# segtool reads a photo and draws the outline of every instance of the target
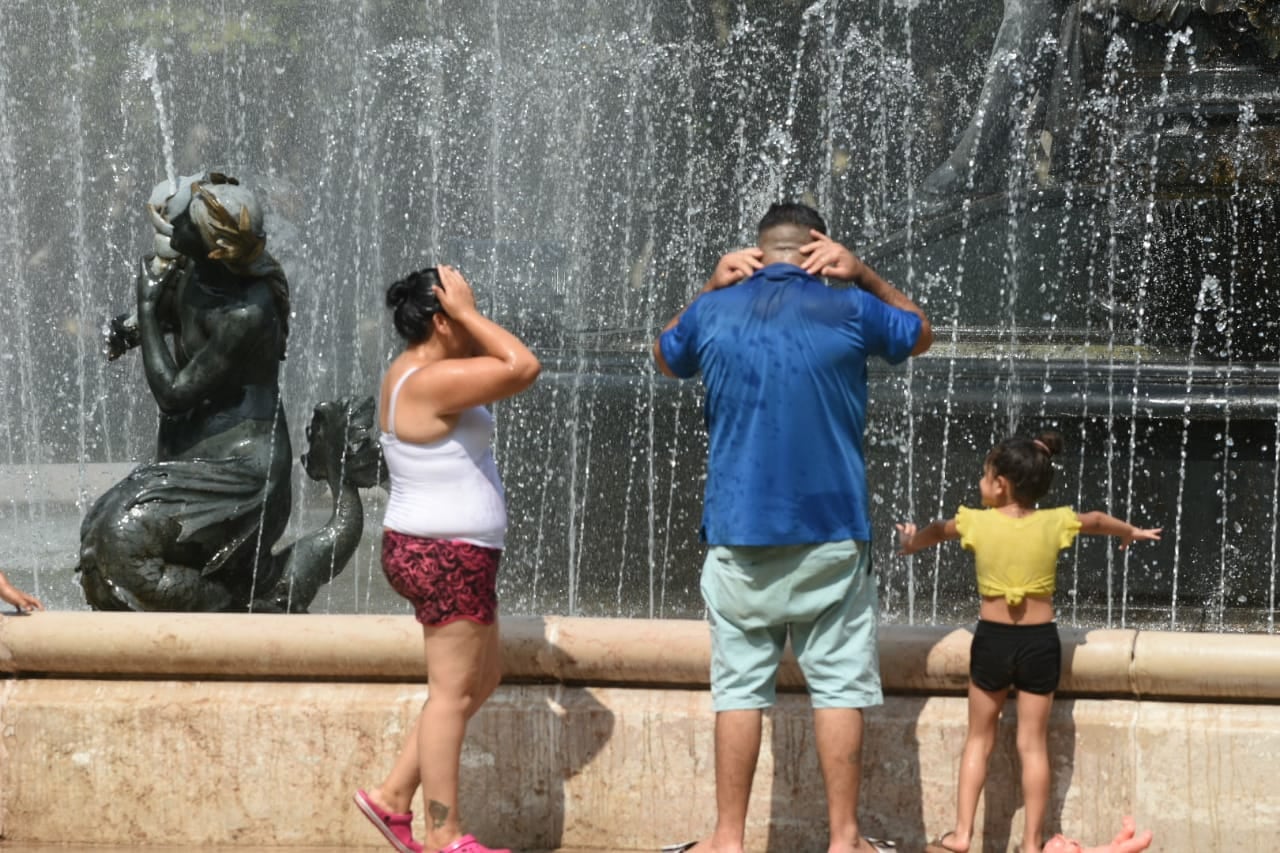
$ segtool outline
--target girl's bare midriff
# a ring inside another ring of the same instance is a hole
[[[1046,624],[1054,621],[1053,605],[1051,598],[1036,596],[1026,596],[1017,606],[1010,606],[1004,596],[983,596],[980,608],[980,618],[987,621],[1005,624],[1027,625]]]

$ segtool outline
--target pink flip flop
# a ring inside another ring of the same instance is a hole
[[[412,837],[411,823],[413,815],[411,811],[403,814],[391,813],[381,808],[371,800],[365,790],[358,790],[354,796],[354,801],[361,811],[399,853],[423,853],[423,846]]]
[[[506,849],[496,849],[488,848],[478,842],[473,835],[467,834],[439,850],[438,853],[512,853]]]

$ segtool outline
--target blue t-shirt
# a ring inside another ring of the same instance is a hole
[[[922,327],[918,315],[891,307],[860,289],[835,290],[792,264],[770,264],[739,284],[701,295],[660,339],[661,354],[672,372],[685,379],[701,373],[705,389],[704,413],[709,434],[709,458],[701,534],[707,544],[728,546],[800,544],[872,539],[862,448],[867,396],[867,359],[873,355],[895,364],[909,357]]]

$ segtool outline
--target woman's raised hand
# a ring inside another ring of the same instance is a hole
[[[472,311],[477,311],[474,294],[469,284],[461,274],[451,266],[439,265],[437,269],[440,277],[440,285],[434,286],[434,292],[446,314],[454,318]]]

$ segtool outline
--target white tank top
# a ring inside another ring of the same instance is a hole
[[[479,406],[461,412],[454,429],[443,439],[423,444],[400,441],[395,434],[395,415],[397,398],[403,384],[418,368],[412,368],[401,376],[390,394],[387,421],[390,431],[381,433],[380,439],[391,483],[389,500],[385,510],[384,527],[405,534],[426,538],[457,540],[495,549],[504,549],[507,522],[504,492],[492,450],[494,419],[486,408]]]

